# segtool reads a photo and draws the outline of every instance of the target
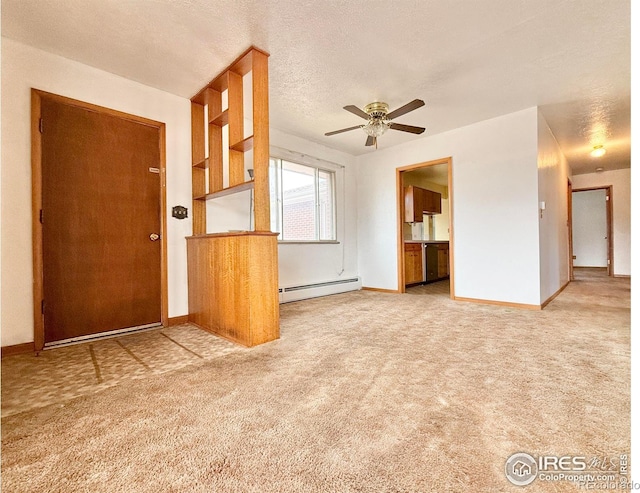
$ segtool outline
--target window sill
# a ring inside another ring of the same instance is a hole
[[[311,241],[303,241],[283,240],[278,240],[278,244],[340,244],[340,242],[336,240],[323,240],[319,241],[315,240]]]

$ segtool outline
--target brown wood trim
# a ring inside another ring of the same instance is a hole
[[[377,292],[395,294],[399,294],[400,292],[399,290],[385,289],[382,288],[366,287],[363,286],[361,289],[363,290]]]
[[[449,164],[453,158],[447,156],[446,158],[442,158],[430,161],[413,164],[404,166],[397,168],[397,170],[402,172],[414,170],[429,166],[441,164]]]
[[[31,353],[35,353],[36,351],[34,342],[29,342],[15,345],[5,346],[1,348],[1,358],[14,355]]]
[[[225,68],[218,73],[220,74],[213,79],[201,90],[191,98],[191,101],[203,104],[204,92],[209,88],[218,85],[220,79],[224,77],[226,73],[233,70],[235,65],[241,65],[240,70],[234,70],[241,75],[245,75],[250,69],[250,64],[242,62],[244,58],[254,51],[260,53],[269,58],[269,53],[252,45],[247,49]],[[221,92],[222,87],[226,88],[226,84],[223,84],[223,86],[216,89]]]
[[[39,123],[41,115],[41,101],[45,99],[112,116],[137,123],[157,128],[159,132],[160,158],[160,181],[162,241],[161,256],[161,321],[163,325],[168,319],[167,229],[166,206],[166,127],[164,123],[74,99],[31,88],[31,154],[32,176],[32,238],[33,260],[33,302],[34,324],[34,342],[35,352],[44,349],[44,323],[41,307],[43,296],[43,265],[42,232],[40,220],[40,210],[42,206],[42,144]]]
[[[269,97],[268,56],[263,52],[253,52],[252,82],[253,106],[252,110],[253,122],[253,164],[255,185],[254,190],[254,229],[258,231],[271,231],[270,216],[269,153],[270,148],[269,123]]]
[[[567,197],[568,217],[567,221],[568,231],[568,253],[569,257],[568,262],[568,277],[569,281],[574,280],[573,265],[573,231],[572,212],[573,208],[572,201],[572,183],[570,179],[568,179],[567,190]]]
[[[540,310],[542,309],[541,305],[516,303],[500,301],[479,299],[472,298],[458,297],[457,296],[453,298],[455,301],[459,301],[475,303],[481,304],[501,306],[523,309],[532,310]]]
[[[40,211],[42,207],[42,141],[39,129],[39,122],[41,114],[41,107],[42,93],[32,89],[31,94],[31,156],[32,178],[32,224],[33,276],[33,309],[34,331],[34,347],[37,352],[44,348],[44,321],[42,311],[43,289],[43,264],[42,225],[40,221]]]
[[[63,96],[32,88],[32,93],[34,92],[43,98],[60,103],[79,107],[91,111],[112,116],[129,121],[157,128],[164,124],[161,122],[131,114],[109,108]]]
[[[205,239],[219,237],[244,236],[277,236],[280,234],[276,232],[264,231],[230,231],[232,232],[211,233],[199,235],[195,235],[186,237],[187,240],[201,239]]]
[[[221,197],[228,195],[233,194],[244,191],[254,189],[255,184],[254,181],[250,181],[241,183],[225,188],[223,188],[201,196],[194,197],[194,200],[202,201],[203,200],[208,200]]]
[[[174,326],[184,324],[189,322],[189,315],[181,315],[183,316],[171,317],[167,319],[167,324],[162,324],[166,327]]]
[[[611,186],[605,185],[601,185],[599,186],[589,187],[573,189],[572,191],[575,192],[590,191],[606,189],[610,187]]]
[[[569,285],[570,281],[567,281],[564,285],[560,287],[557,291],[541,304],[541,309],[543,309],[552,301]]]
[[[606,190],[608,200],[606,204],[607,224],[608,253],[608,275],[613,278],[614,272],[614,248],[613,225],[613,205],[612,186],[608,186]]]
[[[448,196],[449,218],[449,269],[450,291],[450,299],[455,299],[455,277],[454,273],[455,269],[454,244],[454,231],[453,196],[454,195],[452,177],[452,157],[447,158],[448,166]]]
[[[163,325],[169,320],[168,311],[168,238],[167,217],[166,208],[167,210],[166,187],[166,125],[161,122],[158,129],[159,133],[160,181],[161,220],[161,321]]]
[[[614,276],[612,277],[617,278],[630,279],[631,277],[631,275],[614,274]]]
[[[406,293],[405,280],[405,256],[404,247],[403,228],[405,212],[404,187],[403,173],[400,168],[396,168],[396,181],[397,211],[397,246],[398,286],[397,293]]]
[[[397,248],[398,288],[397,292],[402,293],[406,292],[405,288],[404,265],[405,260],[404,255],[403,223],[404,221],[404,198],[403,173],[409,171],[435,165],[447,164],[448,173],[448,195],[449,217],[449,239],[450,299],[456,299],[455,295],[454,254],[454,232],[453,207],[452,157],[447,157],[431,161],[413,164],[396,168],[397,219]]]

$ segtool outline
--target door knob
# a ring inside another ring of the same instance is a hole
[[[149,235],[149,238],[150,240],[155,242],[156,241],[160,238],[160,235],[156,234],[157,233],[153,233]]]

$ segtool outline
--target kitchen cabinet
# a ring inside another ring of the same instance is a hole
[[[404,247],[405,253],[405,284],[408,285],[423,282],[423,256],[422,249],[423,247],[421,243],[405,243]]]
[[[448,243],[434,243],[426,245],[426,282],[448,278],[449,274],[449,247]]]
[[[404,253],[405,261],[404,266],[406,286],[420,283],[436,281],[448,278],[450,273],[449,266],[449,246],[448,242],[435,242],[423,241],[425,242],[404,243]]]
[[[445,278],[449,276],[449,249],[448,245],[439,245],[437,256],[438,254],[438,278]]]
[[[423,214],[441,214],[441,193],[435,192],[411,185],[404,188],[405,218],[405,222],[423,222]]]

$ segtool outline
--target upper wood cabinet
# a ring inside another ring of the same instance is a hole
[[[423,214],[441,214],[441,195],[442,194],[411,185],[406,187],[404,192],[405,204],[405,222],[423,222]]]

